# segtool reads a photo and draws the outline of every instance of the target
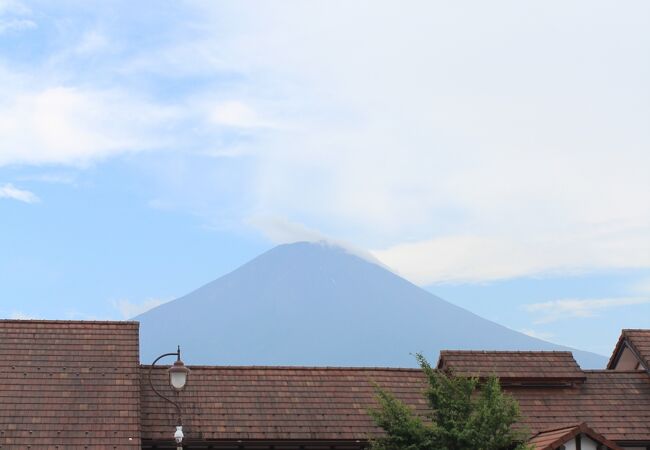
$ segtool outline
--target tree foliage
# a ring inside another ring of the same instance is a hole
[[[522,442],[525,436],[521,431],[514,430],[512,426],[520,417],[518,404],[514,398],[502,392],[497,378],[492,376],[482,383],[476,378],[463,377],[439,371],[433,369],[422,355],[418,354],[416,357],[428,380],[428,386],[424,394],[430,408],[429,413],[424,417],[416,415],[413,410],[377,385],[377,399],[380,407],[369,411],[375,423],[385,431],[385,435],[371,441],[371,450],[500,450],[513,449],[522,450],[527,448]]]

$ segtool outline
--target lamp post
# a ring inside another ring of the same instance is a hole
[[[185,387],[190,370],[184,364],[180,358],[181,355],[180,346],[178,346],[177,352],[165,353],[156,358],[150,367],[148,376],[150,387],[156,395],[174,405],[177,411],[177,419],[176,430],[174,434],[174,438],[177,445],[177,450],[182,450],[182,443],[184,436],[182,426],[182,421],[181,408],[179,403],[167,397],[158,391],[153,384],[152,379],[152,372],[155,365],[160,359],[169,356],[176,356],[177,358],[172,367],[168,368],[169,382],[170,386],[175,390],[176,396]]]

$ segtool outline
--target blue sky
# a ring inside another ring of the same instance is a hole
[[[518,2],[366,2],[55,2],[0,0],[0,317],[121,319],[183,294],[223,274],[278,243],[328,238],[367,250],[398,273],[446,299],[510,327],[566,345],[607,354],[622,327],[650,327],[650,33],[650,7],[646,2],[554,1],[533,4]]]

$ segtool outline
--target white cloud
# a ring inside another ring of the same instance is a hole
[[[110,48],[110,42],[106,35],[96,30],[91,30],[83,35],[78,45],[74,48],[73,52],[80,55],[84,55],[93,54]]]
[[[34,28],[37,26],[35,22],[27,19],[18,19],[4,20],[0,19],[0,34],[12,31],[17,31]]]
[[[173,118],[175,112],[167,108],[138,100],[131,95],[118,91],[106,91],[60,86],[39,90],[12,92],[10,87],[0,88],[0,133],[4,137],[0,143],[0,166],[12,164],[59,164],[83,166],[106,157],[130,151],[140,151],[170,145],[168,133],[154,131]]]
[[[20,189],[9,183],[0,186],[0,198],[5,198],[12,199],[27,203],[35,203],[41,200],[33,193],[29,191]]]
[[[583,299],[563,299],[525,305],[524,309],[528,312],[537,316],[535,323],[539,324],[574,318],[580,318],[593,317],[600,311],[634,305],[646,304],[650,303],[650,297],[630,297],[628,298]]]
[[[603,269],[621,269],[641,267],[650,267],[650,236],[644,227],[630,226],[613,228],[601,225],[584,225],[581,231],[561,230],[540,230],[529,234],[518,231],[494,236],[476,235],[450,235],[428,240],[402,244],[371,252],[379,259],[416,283],[425,284],[444,282],[478,282],[536,275],[567,273],[580,273]],[[530,229],[538,228],[532,223]]]
[[[273,124],[261,118],[257,112],[249,105],[241,101],[234,100],[217,103],[209,114],[210,121],[216,125],[240,128],[266,128],[273,127]]]
[[[148,299],[140,303],[135,303],[125,299],[121,299],[112,302],[114,308],[116,308],[124,319],[130,319],[147,311],[165,303],[170,300],[152,299]]]
[[[317,230],[309,228],[300,223],[290,221],[285,218],[279,217],[268,216],[264,217],[255,217],[248,220],[248,224],[260,230],[268,239],[277,244],[282,244],[302,241],[315,242],[329,240],[324,234]]]
[[[0,0],[0,34],[8,32],[25,30],[26,29],[36,28],[37,24],[32,20],[28,18],[31,14],[31,10],[21,2],[10,0]]]
[[[141,83],[172,78],[188,94],[171,113],[126,87],[108,91],[93,87],[92,79],[81,87],[59,83],[40,84],[32,80],[7,83],[0,70],[0,164],[88,164],[114,155],[154,148],[198,149],[216,156],[245,156],[253,169],[229,181],[237,206],[224,221],[232,223],[247,217],[283,217],[306,224],[305,230],[274,230],[268,234],[302,234],[317,229],[374,250],[373,254],[415,282],[479,281],[558,272],[650,266],[650,203],[649,152],[650,90],[648,82],[647,2],[630,2],[626,7],[582,1],[531,3],[465,3],[410,2],[408,7],[392,2],[331,2],[315,5],[298,1],[281,4],[197,3],[190,31],[181,19],[166,44],[129,49],[127,57],[113,64],[118,75]],[[201,200],[209,211],[225,189],[206,189],[200,182],[178,187],[172,179],[169,190],[188,190],[169,197]],[[113,49],[111,29],[99,26],[75,44],[78,53]],[[220,135],[225,130],[246,136],[242,141]],[[206,169],[211,186],[221,182]]]
[[[26,15],[31,13],[31,11],[24,3],[17,0],[0,0],[0,15],[14,14],[21,15]]]
[[[248,221],[248,224],[259,230],[268,238],[276,244],[283,244],[299,242],[306,242],[317,243],[324,246],[331,246],[340,248],[353,255],[372,263],[390,270],[385,264],[369,252],[354,245],[348,242],[328,237],[319,231],[307,227],[300,223],[292,222],[285,218],[277,217],[256,217]]]
[[[236,17],[237,28],[225,37],[222,31],[175,49],[181,61],[197,52],[206,56],[198,71],[232,69],[250,76],[250,90],[262,100],[268,94],[259,88],[273,86],[273,95],[287,100],[277,112],[298,125],[257,142],[257,171],[252,183],[255,201],[252,215],[298,218],[307,225],[375,250],[374,255],[409,278],[421,283],[488,280],[549,273],[650,266],[650,203],[649,152],[650,90],[643,74],[649,69],[647,31],[647,5],[637,2],[625,9],[604,5],[585,9],[585,1],[562,5],[552,2],[536,5],[511,3],[498,5],[415,2],[406,7],[392,3],[329,2],[321,7],[293,1],[281,7],[261,6],[208,7],[205,17]],[[601,31],[604,20],[616,29],[621,48],[615,52]],[[580,35],[575,34],[575,23],[583,24]]]

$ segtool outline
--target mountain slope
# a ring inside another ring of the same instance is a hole
[[[422,352],[434,364],[440,349],[567,350],[562,347],[513,331],[451,304],[418,287],[378,265],[348,253],[341,248],[311,243],[296,243],[276,247],[239,268],[183,297],[155,308],[135,318],[141,322],[141,359],[146,363],[180,344],[187,364],[249,365],[385,366],[415,366],[413,353]],[[585,352],[575,352],[576,359],[585,368],[604,367],[605,357]]]

